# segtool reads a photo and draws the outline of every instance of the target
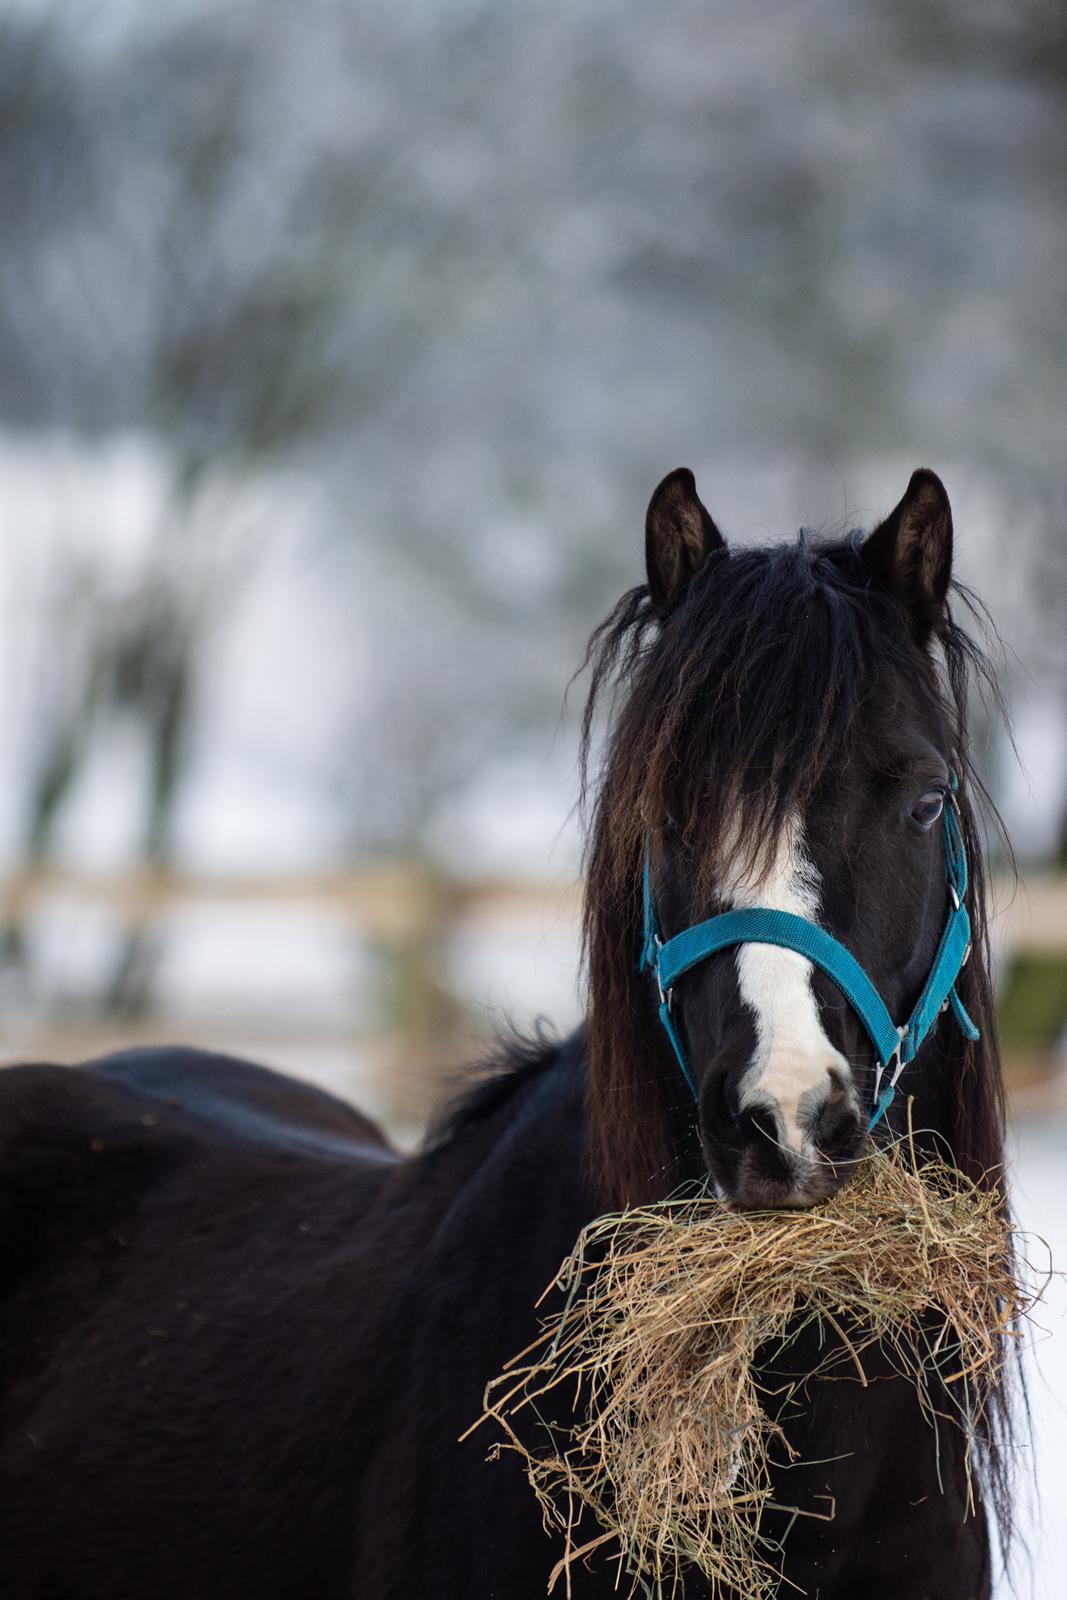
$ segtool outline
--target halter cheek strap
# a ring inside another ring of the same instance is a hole
[[[644,932],[640,967],[653,973],[659,989],[659,1016],[691,1093],[697,1099],[697,1090],[672,1012],[673,991],[678,979],[693,967],[726,948],[748,943],[768,944],[796,952],[824,972],[852,1006],[873,1043],[878,1058],[869,1131],[880,1121],[893,1099],[898,1078],[932,1030],[941,1012],[950,1007],[965,1037],[975,1041],[980,1035],[960,1000],[955,985],[972,949],[970,923],[964,901],[967,885],[967,863],[956,798],[957,780],[954,773],[943,819],[945,873],[952,906],[927,980],[906,1024],[897,1027],[869,975],[843,944],[812,922],[781,910],[755,908],[727,912],[693,925],[666,941],[662,938],[653,898],[650,849],[646,849],[643,878]]]

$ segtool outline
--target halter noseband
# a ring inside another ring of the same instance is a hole
[[[665,941],[661,936],[651,885],[651,849],[646,849],[643,879],[644,935],[639,968],[653,972],[660,993],[659,1016],[694,1099],[699,1098],[672,1015],[673,987],[688,970],[725,948],[746,943],[768,944],[795,951],[824,972],[850,1003],[870,1037],[878,1055],[873,1108],[867,1131],[873,1130],[892,1102],[900,1072],[914,1057],[943,1010],[950,1006],[964,1035],[974,1041],[980,1036],[954,988],[971,950],[970,922],[964,902],[967,885],[967,860],[956,797],[957,779],[952,773],[943,819],[945,872],[952,905],[927,981],[906,1024],[898,1028],[869,976],[846,947],[814,923],[782,910],[755,908],[725,912],[694,925]]]

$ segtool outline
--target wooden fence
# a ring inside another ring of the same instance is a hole
[[[164,867],[103,873],[44,865],[0,880],[0,924],[9,928],[28,925],[39,912],[71,901],[105,911],[111,924],[130,936],[159,929],[172,911],[200,905],[258,907],[278,912],[289,906],[322,911],[358,937],[369,939],[397,965],[400,1003],[376,1036],[354,1035],[336,1039],[338,1047],[355,1044],[372,1061],[374,1081],[398,1079],[400,1090],[370,1094],[402,1121],[419,1119],[444,1074],[476,1044],[470,1018],[448,987],[446,954],[455,928],[503,913],[544,912],[577,928],[581,891],[577,882],[533,883],[510,878],[457,879],[439,871],[406,862],[386,862],[341,872],[263,876],[201,874]],[[1036,963],[1045,973],[1042,1003],[1053,1020],[1046,1028],[1049,1038],[1035,1051],[1024,1040],[1018,1051],[1018,1076],[1039,1076],[1048,1069],[1052,1039],[1067,1020],[1067,876],[1038,874],[1017,885],[1001,879],[994,884],[994,951],[1010,1001],[1013,975]],[[49,1049],[60,1057],[85,1054],[93,1048],[159,1036],[158,1018],[148,1013],[123,1019],[101,1015],[39,1016],[12,1030],[0,1046],[6,1055]],[[223,1047],[236,1041],[264,1049],[256,1028],[254,992],[249,995],[248,1017],[234,1025],[199,1029]],[[1019,990],[1020,1003],[1029,1007],[1032,987]],[[304,1043],[314,1045],[313,1031],[304,1026]],[[298,1057],[300,1039],[287,1041]],[[197,1036],[196,1021],[182,1033]]]

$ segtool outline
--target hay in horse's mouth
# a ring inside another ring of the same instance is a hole
[[[863,1356],[870,1351],[914,1383],[921,1404],[933,1415],[955,1414],[971,1449],[980,1429],[985,1397],[1000,1380],[1008,1337],[1037,1297],[1017,1280],[1013,1245],[994,1190],[972,1184],[958,1170],[936,1162],[921,1165],[899,1151],[865,1157],[853,1182],[817,1210],[762,1213],[736,1210],[705,1193],[598,1219],[587,1227],[551,1286],[566,1298],[537,1341],[487,1386],[483,1418],[503,1427],[507,1447],[519,1452],[549,1528],[562,1532],[566,1545],[548,1586],[563,1578],[569,1594],[571,1565],[600,1546],[615,1554],[637,1590],[671,1595],[691,1563],[709,1580],[711,1594],[737,1592],[761,1600],[781,1581],[781,1552],[760,1529],[761,1512],[772,1502],[768,1449],[790,1450],[759,1378],[770,1350],[780,1352],[813,1322],[829,1334],[817,1373],[868,1382]],[[803,1403],[811,1371],[785,1387],[776,1381],[772,1408]],[[590,1540],[588,1512],[603,1531]]]

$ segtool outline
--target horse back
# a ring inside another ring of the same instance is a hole
[[[342,1167],[346,1192],[358,1201],[369,1199],[398,1159],[372,1122],[344,1103],[310,1086],[232,1058],[186,1049],[127,1051],[78,1068],[45,1064],[9,1067],[0,1071],[0,1232],[5,1240],[0,1295],[11,1292],[26,1274],[42,1278],[62,1259],[77,1256],[92,1235],[120,1243],[132,1233],[136,1219],[177,1183],[186,1197],[195,1193],[205,1206],[225,1206],[235,1192],[248,1195],[307,1177],[328,1182],[330,1173]]]
[[[88,1062],[83,1070],[182,1112],[241,1141],[288,1149],[303,1149],[356,1160],[397,1159],[381,1128],[354,1106],[313,1085],[240,1058],[186,1047],[158,1047],[124,1050]]]

